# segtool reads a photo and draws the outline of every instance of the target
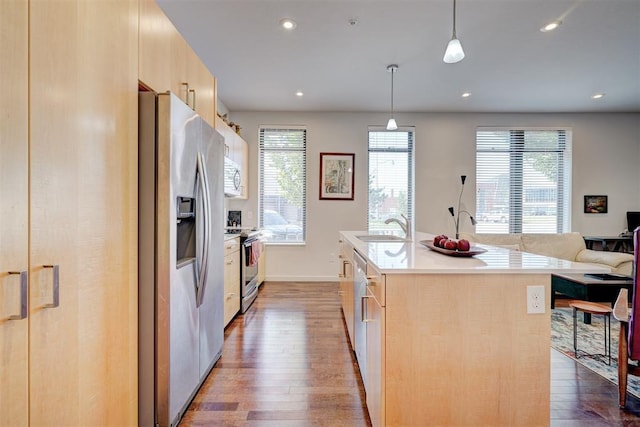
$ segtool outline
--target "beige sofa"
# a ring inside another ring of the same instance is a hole
[[[503,247],[577,262],[587,263],[610,268],[612,272],[632,276],[633,255],[625,253],[616,252],[596,251],[587,249],[583,237],[577,232],[554,234],[480,234],[460,233],[460,238],[465,238],[472,242]]]

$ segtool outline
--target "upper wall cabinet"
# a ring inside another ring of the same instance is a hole
[[[154,0],[139,0],[139,68],[138,77],[144,84],[157,91],[173,90],[171,85],[173,69],[170,65],[173,54],[173,40],[178,37],[178,32],[163,12],[157,5]]]
[[[240,190],[240,195],[235,198],[248,199],[248,145],[244,139],[238,134],[219,117],[217,117],[215,129],[225,138],[225,156],[229,158],[239,165],[241,181]]]
[[[171,91],[177,95],[207,121],[211,126],[215,126],[215,106],[216,102],[215,79],[186,42],[154,0],[141,0],[139,4],[139,79],[144,85],[157,92]]]

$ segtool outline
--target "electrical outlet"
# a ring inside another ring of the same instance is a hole
[[[527,286],[527,314],[541,314],[545,313],[545,286]]]

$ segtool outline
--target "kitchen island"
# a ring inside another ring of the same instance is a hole
[[[364,241],[356,237],[368,233],[345,231],[340,233],[341,280],[342,303],[351,342],[363,346],[366,357],[358,358],[367,396],[367,406],[374,426],[414,426],[421,425],[474,426],[544,426],[550,423],[550,285],[552,273],[603,272],[602,268],[508,249],[481,245],[487,252],[470,257],[452,257],[430,250],[418,241],[432,239],[432,235],[418,232],[413,242],[395,241]],[[354,267],[354,250],[366,260],[366,272]],[[528,307],[527,290],[542,293],[543,301],[533,301],[533,307]],[[366,282],[366,292],[358,294],[358,282]]]

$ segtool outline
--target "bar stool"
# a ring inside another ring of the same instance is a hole
[[[608,365],[611,365],[611,318],[612,308],[606,306],[601,304],[586,301],[576,300],[569,301],[569,305],[573,310],[573,334],[574,352],[576,359],[579,358],[577,344],[577,312],[580,311],[594,315],[603,315],[604,324],[605,354],[590,354],[583,351],[582,350],[583,356],[599,357],[608,357]]]

